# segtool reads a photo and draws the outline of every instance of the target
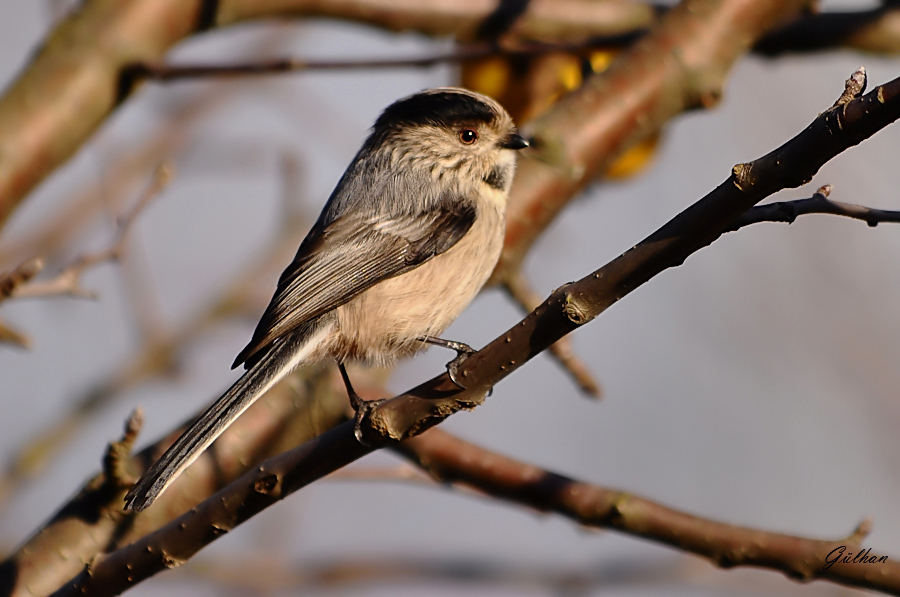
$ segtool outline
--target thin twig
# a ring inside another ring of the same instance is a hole
[[[118,220],[116,238],[110,246],[97,252],[80,257],[52,279],[40,282],[18,285],[11,293],[12,298],[29,298],[67,295],[91,298],[96,298],[96,293],[83,287],[81,283],[81,277],[86,270],[101,263],[119,260],[124,252],[130,231],[135,221],[142,211],[167,185],[172,177],[172,166],[164,162],[156,168],[151,183],[130,211]]]
[[[743,214],[726,231],[731,232],[750,225],[763,222],[780,222],[793,223],[800,215],[819,214],[836,215],[866,222],[870,227],[874,227],[881,223],[900,223],[900,211],[878,209],[865,206],[834,201],[828,198],[831,191],[831,185],[824,185],[811,198],[771,203],[755,207]]]
[[[314,71],[370,70],[416,68],[425,68],[443,64],[455,64],[476,61],[492,57],[525,58],[560,52],[577,53],[599,48],[616,48],[628,45],[645,34],[646,30],[637,30],[621,34],[590,38],[580,42],[556,43],[526,42],[514,45],[493,43],[475,43],[461,46],[450,52],[437,53],[429,56],[377,59],[315,60],[285,58],[263,61],[220,65],[202,64],[161,64],[139,63],[128,67],[127,75],[137,80],[153,80],[161,82],[171,82],[186,79],[231,76],[265,75]]]
[[[867,52],[883,56],[900,54],[900,29],[897,25],[900,20],[900,9],[895,1],[882,0],[879,6],[866,10],[840,11],[813,11],[802,17],[788,22],[782,27],[763,38],[754,48],[755,53],[770,57],[777,57],[793,53],[810,53],[834,50],[838,48]]]

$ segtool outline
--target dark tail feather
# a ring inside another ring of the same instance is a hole
[[[177,476],[186,468],[242,413],[271,387],[297,367],[315,346],[318,334],[314,333],[310,337],[305,334],[302,342],[297,336],[274,343],[266,355],[261,358],[233,384],[231,388],[198,418],[161,457],[146,472],[125,496],[126,508],[139,512],[150,506]]]

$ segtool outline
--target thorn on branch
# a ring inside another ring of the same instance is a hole
[[[843,92],[832,107],[844,106],[854,99],[861,97],[865,91],[867,84],[867,78],[865,66],[860,66],[845,82],[845,87]]]

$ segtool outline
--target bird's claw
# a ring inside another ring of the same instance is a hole
[[[458,346],[453,348],[457,351],[457,356],[446,365],[447,372],[450,379],[455,385],[461,389],[466,389],[465,385],[459,381],[459,367],[467,360],[470,355],[475,353],[476,351],[466,344],[458,343]]]
[[[362,423],[367,415],[373,410],[385,402],[385,399],[380,399],[368,401],[364,400],[354,393],[350,395],[350,403],[355,412],[354,423],[354,435],[357,441],[362,445],[366,447],[373,447],[363,439]]]

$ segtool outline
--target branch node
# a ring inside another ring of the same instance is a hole
[[[579,326],[583,325],[592,319],[586,309],[570,294],[566,293],[563,305],[563,313],[571,322]]]
[[[736,187],[743,191],[748,187],[752,185],[752,181],[750,175],[752,164],[748,163],[740,163],[732,167],[732,176]]]
[[[160,554],[161,561],[164,566],[168,569],[172,569],[177,568],[183,565],[187,561],[182,558],[178,558],[169,553],[164,550],[162,550]]]
[[[832,107],[844,106],[854,99],[861,97],[865,90],[867,83],[867,78],[865,66],[860,66],[845,82],[845,87],[843,92]],[[880,94],[880,86],[879,88],[879,96]]]
[[[592,398],[599,399],[603,393],[600,386],[582,360],[578,358],[568,338],[561,338],[550,347],[551,353],[571,376],[581,391]],[[535,310],[542,302],[542,298],[535,292],[521,272],[515,270],[504,282],[504,287],[512,299],[527,313]],[[511,343],[511,338],[507,335],[506,343]],[[595,278],[599,279],[602,274],[595,274]]]
[[[260,468],[260,474],[262,475],[255,480],[253,489],[257,493],[264,495],[271,495],[280,485],[280,480],[278,475],[273,473],[265,473],[264,469]]]

